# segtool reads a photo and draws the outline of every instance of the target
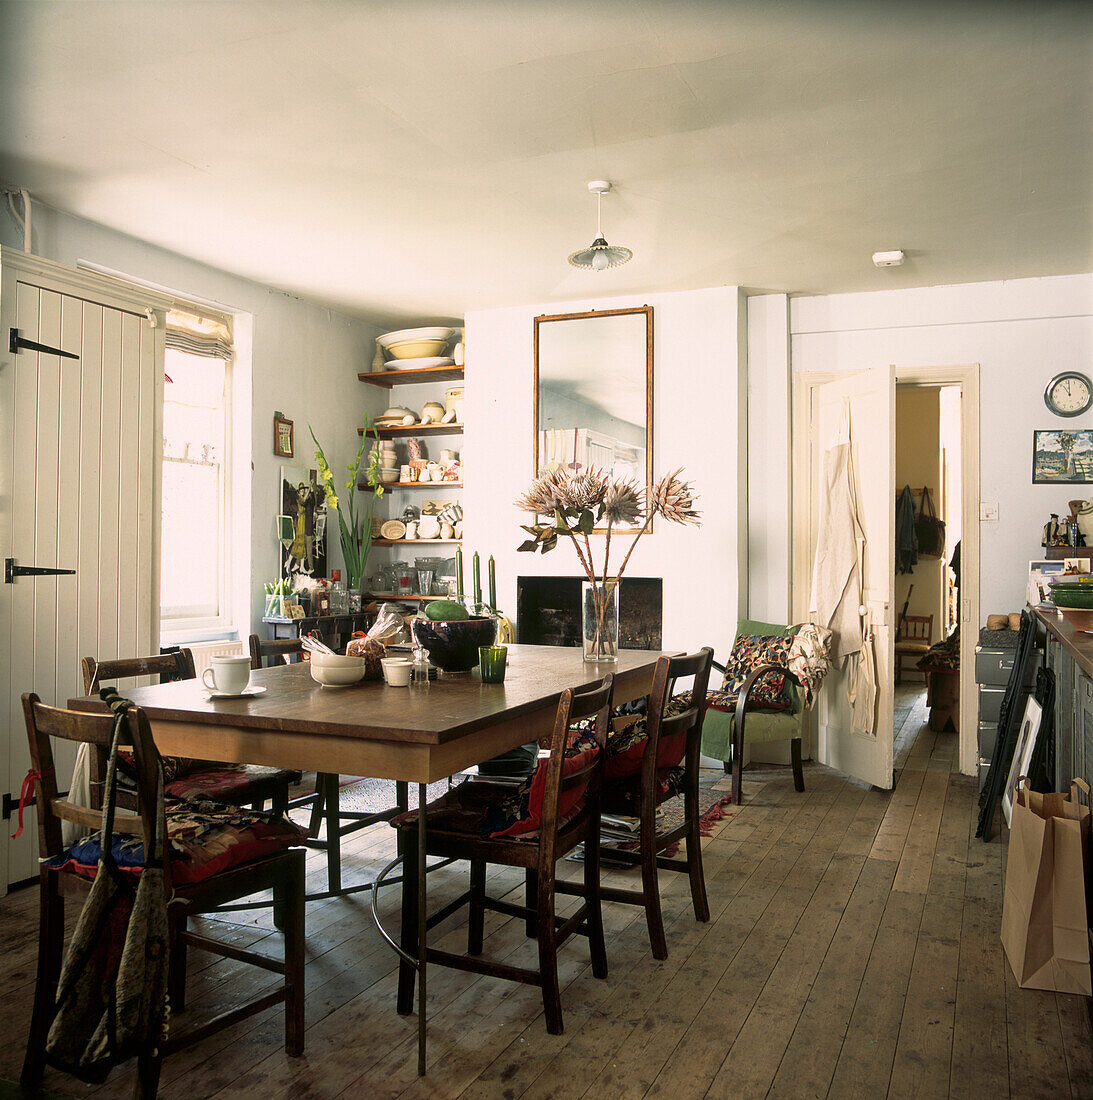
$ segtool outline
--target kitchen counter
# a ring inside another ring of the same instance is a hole
[[[1050,635],[1056,639],[1086,675],[1093,678],[1093,633],[1077,631],[1070,623],[1054,610],[1037,608],[1033,610],[1034,616]]]

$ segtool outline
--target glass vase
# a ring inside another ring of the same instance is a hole
[[[618,621],[618,580],[612,580],[604,584],[594,585],[588,582],[582,582],[582,632],[584,659],[591,662],[617,662],[619,632]]]

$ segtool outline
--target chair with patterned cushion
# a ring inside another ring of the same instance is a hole
[[[613,850],[612,858],[641,866],[642,888],[638,889],[602,886],[600,892],[601,899],[644,906],[654,959],[667,959],[667,947],[660,903],[658,868],[688,874],[695,918],[703,923],[710,919],[702,865],[698,778],[700,747],[705,709],[704,702],[714,653],[707,647],[688,656],[658,658],[644,717],[609,737],[603,800],[603,812],[640,817],[638,851]],[[681,793],[684,800],[684,821],[669,829],[657,831],[657,806]],[[682,839],[686,844],[686,859],[678,859],[663,853]],[[690,679],[690,691],[676,696],[677,681]]]
[[[325,852],[327,856],[327,894],[315,893],[309,895],[309,900],[355,891],[363,887],[343,888],[341,872],[341,840],[347,835],[378,823],[390,821],[407,810],[408,784],[401,781],[396,783],[395,805],[385,810],[361,812],[341,809],[341,776],[333,773],[316,773],[314,791],[291,799],[289,808],[311,805],[307,847]],[[252,633],[249,640],[252,670],[301,659],[303,652],[302,641],[298,639],[264,640]],[[320,829],[325,825],[325,836],[320,837]]]
[[[163,760],[166,780],[165,794],[169,798],[204,798],[236,805],[247,805],[261,808],[268,799],[275,813],[284,814],[288,807],[288,786],[301,780],[301,772],[255,764],[230,764],[167,756]],[[161,683],[194,679],[196,675],[192,652],[185,647],[172,652],[146,657],[124,658],[100,662],[87,655],[81,662],[86,696],[96,693],[104,682],[114,683],[145,676],[158,676]],[[91,760],[91,783],[101,782],[102,754]]]
[[[21,1081],[27,1089],[40,1084],[47,1059],[47,1039],[55,1016],[64,947],[66,897],[86,898],[98,872],[134,885],[143,873],[145,848],[156,838],[155,853],[166,836],[170,857],[162,860],[166,903],[167,987],[170,999],[171,1028],[167,1039],[139,1051],[136,1096],[155,1097],[161,1058],[282,1002],[285,1006],[285,1050],[291,1056],[302,1054],[304,1039],[304,856],[299,829],[267,812],[234,809],[196,819],[192,809],[164,811],[157,797],[162,765],[146,720],[137,707],[128,707],[121,720],[119,741],[130,746],[137,793],[136,813],[114,812],[110,861],[100,863],[102,815],[59,796],[51,738],[85,744],[108,754],[114,738],[115,716],[72,711],[46,706],[32,693],[22,697],[30,750],[39,828],[40,868],[40,934],[35,997]],[[282,975],[283,981],[243,1004],[183,1031],[177,1025],[185,1007],[186,946],[193,946]],[[283,960],[187,930],[187,918],[213,911],[218,905],[270,890],[284,935]],[[66,849],[61,834],[62,821],[73,823],[92,835]],[[144,986],[140,986],[152,1009],[163,1004]],[[103,935],[126,934],[111,921]],[[87,1037],[67,1031],[72,1042],[82,1044]],[[113,791],[104,790],[104,805],[113,805]]]
[[[426,961],[541,987],[548,1033],[561,1034],[563,1025],[556,952],[564,940],[575,931],[588,937],[594,977],[607,978],[607,962],[600,904],[599,863],[600,802],[605,744],[614,678],[609,674],[599,686],[581,691],[564,690],[558,704],[547,757],[540,760],[534,773],[517,788],[485,779],[463,782],[426,807],[425,854],[470,861],[469,890],[427,918],[427,929],[469,903],[468,953],[462,956],[428,947]],[[537,971],[482,959],[485,909],[523,918],[527,931],[537,937],[539,964]],[[402,950],[409,959],[418,956],[418,812],[414,810],[394,820],[403,857]],[[523,868],[531,880],[534,902],[524,907],[485,895],[486,863]],[[412,1011],[416,970],[404,957],[399,968],[398,1011],[405,1016]],[[583,881],[566,882],[556,878],[556,862],[584,843]],[[555,894],[573,894],[583,899],[578,909],[564,919],[555,915]],[[571,728],[588,718],[587,728]]]
[[[788,658],[795,631],[793,626],[749,620],[739,620],[732,652],[724,666],[715,661],[712,665],[724,674],[722,689],[709,693],[701,746],[703,755],[725,761],[725,771],[732,774],[731,796],[734,804],[740,805],[744,745],[789,740],[795,790],[803,792],[802,741],[805,731],[806,711],[797,678],[788,669]],[[743,706],[737,706],[740,698],[745,701]]]

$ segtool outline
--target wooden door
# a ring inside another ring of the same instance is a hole
[[[883,789],[893,787],[893,625],[895,469],[895,378],[891,367],[856,372],[814,388],[811,415],[812,524],[811,551],[815,555],[823,483],[824,453],[844,437],[844,425],[848,421],[857,514],[865,537],[862,549],[862,593],[872,627],[872,652],[877,695],[871,732],[855,732],[847,692],[854,670],[853,663],[834,662],[817,699],[818,731],[817,759],[822,763]]]
[[[21,704],[21,693],[35,690],[46,703],[62,705],[83,690],[78,663],[84,654],[107,658],[158,652],[158,535],[165,299],[156,294],[127,294],[107,280],[6,249],[0,253],[0,440],[0,537],[4,554],[19,566],[73,570],[73,574],[22,576],[0,586],[0,632],[10,659],[0,663],[0,699],[6,700],[0,731],[0,789],[15,799],[30,764]],[[24,815],[24,834],[14,841],[6,824],[0,842],[0,890],[36,874],[38,849],[34,811]],[[25,339],[79,356],[75,360],[36,350],[8,351],[12,327]],[[59,756],[61,789],[66,789],[73,756]]]

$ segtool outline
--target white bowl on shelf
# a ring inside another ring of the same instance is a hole
[[[455,334],[456,329],[440,326],[433,326],[394,331],[376,337],[376,343],[386,350],[390,348],[392,344],[401,343],[417,340],[448,342]],[[400,356],[401,359],[408,356]]]
[[[331,687],[347,686],[360,681],[365,673],[366,662],[364,657],[334,654],[312,653],[310,663],[311,675],[314,680],[324,686]]]
[[[395,468],[381,468],[379,472],[381,482],[386,484],[396,482],[399,477],[399,470],[396,466]]]
[[[385,363],[384,369],[390,371],[397,371],[420,370],[450,366],[454,365],[454,361],[451,357],[439,356],[429,356],[427,357],[394,359]]]

